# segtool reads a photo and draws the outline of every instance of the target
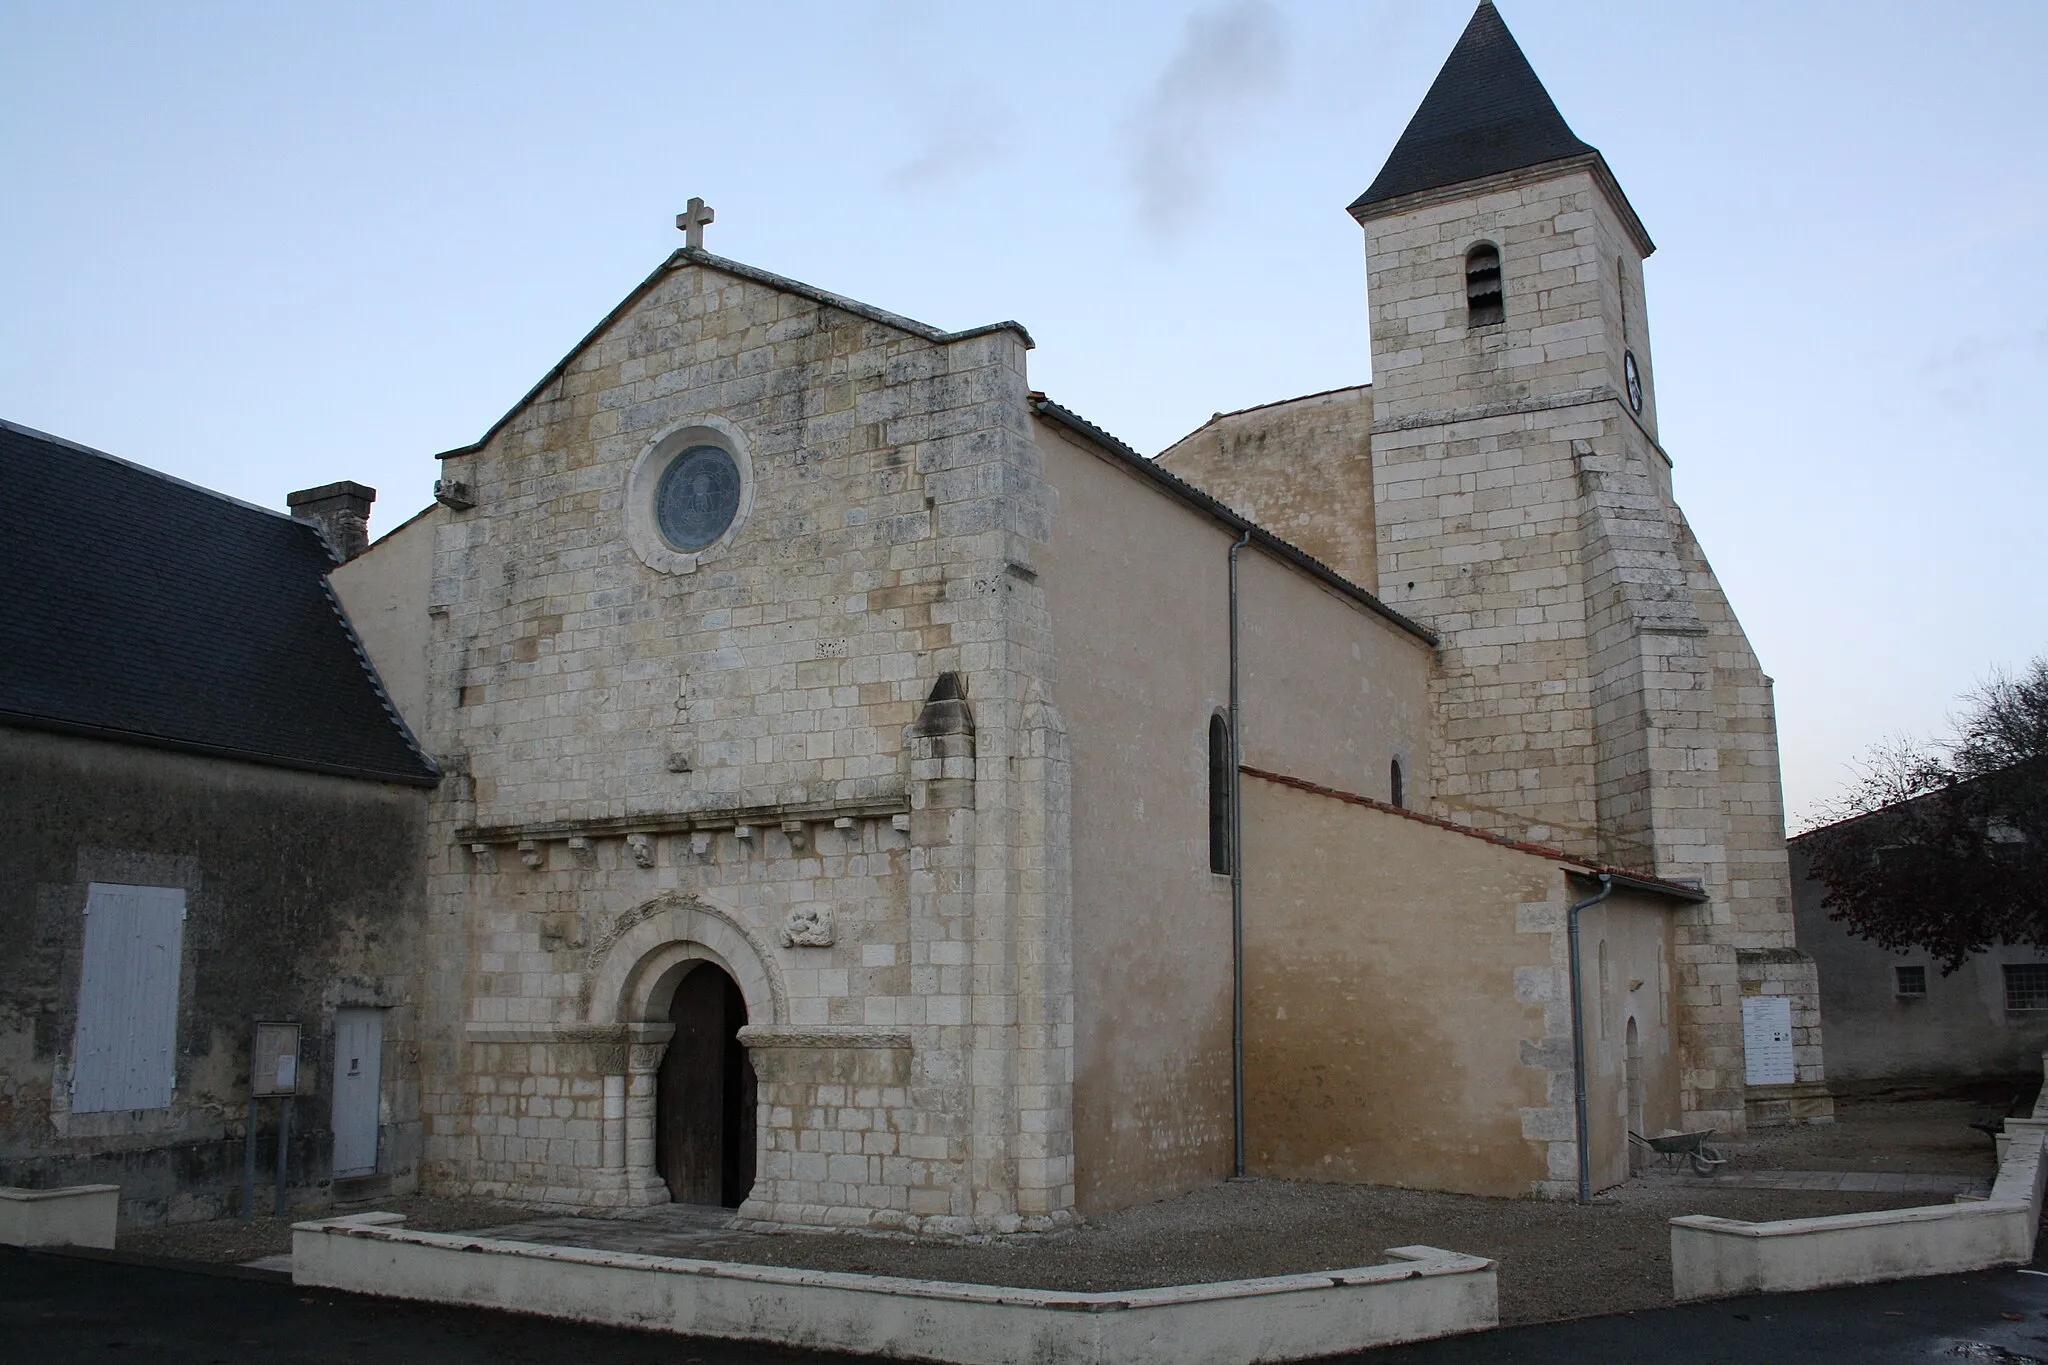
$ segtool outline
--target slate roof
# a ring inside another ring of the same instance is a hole
[[[316,528],[54,437],[0,420],[0,724],[72,733],[312,771],[418,785],[437,783],[440,774],[397,717],[326,580],[334,559]]]
[[[1571,131],[1490,0],[1483,0],[1376,179],[1351,206],[1353,213],[1380,202],[1597,151]]]

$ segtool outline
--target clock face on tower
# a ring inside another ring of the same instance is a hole
[[[1632,351],[1624,351],[1624,377],[1628,403],[1634,413],[1638,415],[1642,413],[1644,401],[1644,392],[1637,361]]]

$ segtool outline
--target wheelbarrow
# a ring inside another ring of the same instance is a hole
[[[1716,1132],[1712,1128],[1646,1138],[1629,1130],[1628,1135],[1632,1142],[1661,1157],[1665,1166],[1674,1166],[1680,1157],[1687,1157],[1694,1172],[1702,1176],[1714,1176],[1726,1160],[1717,1149],[1705,1141]]]

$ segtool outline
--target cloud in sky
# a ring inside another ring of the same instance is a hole
[[[2006,367],[2013,363],[2037,365],[2048,359],[2048,326],[2029,330],[1971,335],[1930,356],[1922,363],[1922,371],[1939,400],[1950,409],[1968,409],[1988,398],[1995,385],[2013,378]]]
[[[890,184],[898,190],[914,192],[948,190],[977,173],[1008,159],[1012,150],[1015,118],[1006,108],[975,108],[972,92],[961,91],[953,99],[935,102],[934,107],[947,110],[941,125],[932,129],[919,150],[890,173]]]
[[[1215,157],[1249,111],[1272,99],[1283,88],[1288,36],[1282,15],[1271,0],[1235,0],[1227,4],[1199,10],[1189,17],[1180,46],[1153,85],[1134,118],[1130,131],[1129,172],[1141,223],[1159,235],[1176,235],[1210,198]]]

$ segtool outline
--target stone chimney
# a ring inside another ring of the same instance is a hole
[[[368,525],[370,509],[376,497],[376,489],[345,480],[324,486],[292,492],[286,499],[293,518],[316,525],[322,532],[329,546],[340,562],[348,562],[362,553],[369,544]]]

